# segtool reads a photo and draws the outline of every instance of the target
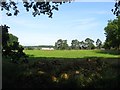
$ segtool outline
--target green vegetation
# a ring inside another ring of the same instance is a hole
[[[53,14],[53,10],[57,10],[57,11],[59,10],[58,6],[64,3],[73,1],[75,0],[63,0],[57,1],[51,0],[47,0],[47,3],[46,0],[37,0],[39,1],[34,0],[30,1],[22,0],[23,1],[23,5],[25,8],[27,12],[28,12],[32,11],[29,9],[33,9],[32,15],[35,17],[35,16],[43,14],[46,15],[50,16],[48,17],[51,18]],[[0,3],[1,11],[5,10],[6,11],[6,15],[9,16],[15,15],[15,16],[19,15],[17,14],[20,13],[18,6],[19,5],[17,1],[10,0],[6,1],[7,0],[1,0]],[[120,11],[119,9],[120,5],[120,1],[118,0],[115,1],[114,9],[110,10],[112,11],[114,15],[118,16],[120,15]],[[41,7],[43,8],[38,8]]]
[[[9,57],[12,62],[17,63],[18,63],[18,61],[22,58],[23,58],[23,62],[27,62],[27,58],[26,60],[27,57],[25,53],[23,52],[24,48],[23,49],[22,45],[19,44],[18,39],[17,37],[12,34],[11,35],[8,31],[9,28],[11,28],[5,25],[3,26],[2,24],[0,27],[2,30],[2,56]]]
[[[55,42],[55,44],[54,48],[57,50],[81,50],[79,49],[84,50],[91,50],[99,47],[99,49],[101,49],[103,45],[102,46],[102,42],[99,38],[98,40],[97,38],[96,45],[95,47],[94,42],[92,39],[88,38],[87,37],[84,41],[80,41],[76,39],[71,41],[71,45],[70,46],[67,44],[67,40],[64,40],[60,39],[56,41],[58,42]]]
[[[53,13],[53,9],[54,10],[58,11],[59,10],[58,7],[60,5],[67,2],[71,2],[73,0],[59,0],[61,1],[47,0],[48,1],[44,0],[34,0],[30,1],[32,0],[28,1],[30,0],[26,1],[22,0],[23,4],[23,6],[26,10],[27,12],[31,12],[29,11],[33,10],[32,13],[32,14],[34,17],[38,15],[42,15],[40,14],[46,15],[50,18],[52,18]],[[19,6],[18,3],[20,2],[12,0],[5,1],[7,0],[1,0],[0,3],[1,11],[5,10],[6,11],[6,15],[9,16],[15,15],[16,17],[20,12],[18,6]]]
[[[72,49],[70,50],[63,50],[68,47],[67,42],[66,40],[60,40],[57,44],[56,42],[56,46],[58,46],[58,49],[64,49],[62,50],[23,50],[23,49],[20,51],[19,44],[17,37],[12,35],[7,32],[5,32],[3,36],[4,36],[3,49],[2,48],[3,53],[2,70],[2,80],[3,89],[8,88],[75,88],[73,89],[80,88],[119,88],[120,78],[120,71],[119,73],[120,63],[119,61],[120,57],[120,51],[116,50],[100,50],[102,43],[100,40],[97,40],[96,43],[98,49],[94,50],[89,50],[94,48],[93,42],[95,42],[90,39],[86,39],[85,42],[87,42],[87,44],[82,41],[80,42],[77,40],[73,40],[72,43]],[[25,63],[22,61],[18,59],[20,59],[19,55],[23,56],[27,54],[29,56],[27,60],[30,62]],[[80,49],[78,45],[88,46],[88,50],[83,50],[83,46],[80,51],[76,49]],[[20,61],[17,63],[11,63],[11,58],[15,60],[16,61]],[[24,53],[18,53],[22,51]],[[8,54],[5,54],[5,50],[6,52]],[[58,43],[60,42],[61,44]],[[9,52],[7,51],[10,50]]]
[[[64,58],[80,58],[95,57],[110,58],[120,58],[119,52],[117,51],[111,51],[97,50],[49,50],[51,51],[45,50],[24,50],[24,52],[30,56],[37,57],[49,57]]]
[[[107,26],[103,29],[105,30],[106,40],[104,46],[105,49],[113,49],[120,50],[120,16],[117,17],[117,18],[113,20],[109,20]]]
[[[120,72],[118,72],[120,66],[119,59],[111,59],[93,58],[82,59],[76,58],[49,58],[33,57],[29,57],[30,62],[28,64],[22,63],[17,64],[9,62],[9,57],[8,59],[4,57],[3,58],[3,70],[2,74],[3,76],[2,80],[3,80],[2,86],[3,84],[3,89],[8,88],[75,88],[117,88],[119,87],[120,79]]]
[[[107,26],[105,28],[106,40],[104,44],[104,48],[109,50],[100,50],[101,49],[103,48],[101,40],[97,39],[96,43],[96,47],[94,46],[94,42],[92,39],[88,38],[84,41],[79,42],[77,39],[73,40],[72,39],[71,47],[69,47],[66,40],[59,39],[55,44],[55,49],[59,49],[57,50],[24,50],[24,48],[20,45],[19,44],[18,39],[17,37],[13,35],[8,33],[8,29],[9,27],[5,25],[4,26],[0,26],[1,29],[2,27],[2,52],[3,56],[2,65],[2,80],[3,89],[8,88],[75,88],[119,88],[120,78],[120,70],[119,72],[120,64],[120,31],[120,17],[112,21],[109,21]],[[50,3],[43,0],[45,2],[36,2],[38,1],[30,2],[23,2],[24,6],[28,12],[30,8],[33,8],[33,16],[34,16],[42,14],[47,14],[50,18],[53,15],[52,10],[58,10],[58,3],[62,4],[62,2],[58,2],[52,5],[52,9]],[[9,11],[13,10],[14,15],[16,15],[20,12],[17,8],[17,4],[13,1],[9,0],[7,4],[6,0],[5,2],[0,2],[1,6],[1,10],[5,10]],[[115,10],[112,10],[117,17],[120,13],[118,6],[119,7],[120,5],[120,1],[116,0],[119,1],[115,3]],[[19,61],[21,58],[24,60],[18,63],[10,63]],[[11,12],[7,12],[6,15],[11,16],[12,14]],[[29,55],[28,60],[28,62],[26,58],[26,54]],[[33,49],[33,47],[25,47],[28,49]],[[90,50],[95,48],[99,49],[99,50]],[[38,8],[42,6],[44,8]],[[88,50],[83,50],[84,49],[90,49]],[[82,49],[82,50],[78,50],[78,49]],[[27,63],[23,63],[23,61],[25,62]],[[12,5],[13,7],[10,6]]]

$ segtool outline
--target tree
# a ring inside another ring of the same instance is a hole
[[[9,38],[8,29],[11,28],[5,25],[4,26],[0,26],[0,27],[2,31],[2,48],[3,50],[8,47],[7,43],[9,40]]]
[[[117,19],[112,20],[114,21],[110,20],[109,19],[107,26],[104,28],[106,37],[105,44],[104,46],[107,48],[106,46],[108,46],[111,50],[111,48],[118,49],[116,50],[120,49],[120,16],[118,17],[117,18]]]
[[[8,45],[9,43],[10,45],[14,43],[14,42],[18,42],[18,37],[14,36],[16,35],[10,34],[9,35]]]
[[[36,15],[44,14],[47,15],[51,18],[52,18],[53,12],[53,10],[58,10],[58,6],[62,4],[63,3],[67,2],[71,2],[73,0],[22,0],[23,4],[23,5],[25,8],[27,12],[29,12],[31,8],[33,10],[32,14],[35,18]],[[6,10],[6,15],[8,16],[12,16],[13,15],[17,16],[20,11],[19,12],[18,6],[18,2],[16,2],[13,0],[1,0],[0,3],[1,11]],[[12,12],[13,10],[13,14]]]
[[[102,41],[99,39],[97,39],[96,44],[97,48],[100,49],[101,49],[102,45]]]
[[[68,49],[68,47],[67,40],[65,40],[59,39],[55,44],[55,48],[59,50],[63,50]]]
[[[79,45],[81,49],[86,49],[87,47],[86,43],[84,41],[80,41],[82,42],[79,42]]]
[[[63,40],[62,45],[62,49],[65,49],[63,50],[68,49],[69,49],[67,42],[67,40]]]
[[[14,61],[15,63],[19,61],[18,60],[22,57],[24,58],[23,61],[26,62],[27,62],[27,58],[26,60],[27,55],[23,52],[24,48],[20,45],[19,46],[18,38],[17,37],[13,35],[8,33],[8,29],[11,28],[5,25],[3,26],[1,25],[0,27],[2,31],[2,55],[6,57],[10,57],[13,63]]]
[[[95,47],[93,43],[95,42],[91,39],[89,38],[87,38],[86,37],[85,42],[87,45],[87,49],[94,49]]]
[[[62,4],[63,3],[74,1],[75,0],[22,0],[23,4],[23,5],[28,13],[30,10],[31,9],[33,9],[32,15],[35,17],[36,15],[45,14],[49,16],[51,18],[52,18],[53,12],[53,10],[58,10],[58,6]],[[21,12],[19,10],[18,7],[18,2],[16,2],[13,0],[0,0],[0,3],[1,11],[6,10],[6,15],[9,16],[15,15],[15,16],[19,15],[17,14]],[[120,14],[120,0],[116,0],[114,7],[115,8],[110,11],[112,11],[114,15],[119,16]],[[13,10],[13,14],[12,12]]]
[[[74,49],[80,49],[79,42],[76,38],[75,40],[72,40],[71,44],[71,48]]]
[[[110,43],[105,41],[103,45],[104,48],[109,50],[111,48]]]
[[[55,43],[55,48],[59,50],[61,49],[62,45],[62,39],[60,39],[56,42]]]
[[[112,11],[114,15],[119,16],[120,14],[120,0],[116,0],[114,7],[116,7],[110,11]]]

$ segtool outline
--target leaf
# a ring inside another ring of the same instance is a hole
[[[6,13],[6,15],[11,16],[13,15],[10,13]]]

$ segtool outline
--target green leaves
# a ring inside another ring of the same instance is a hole
[[[102,41],[99,39],[97,39],[96,44],[96,45],[99,50],[102,46]]]
[[[19,46],[18,38],[15,36],[11,34],[9,34],[8,29],[9,27],[5,25],[4,26],[0,26],[1,29],[2,27],[2,42],[3,40],[2,47],[2,55],[6,57],[10,57],[13,62],[18,62],[18,60],[22,57],[24,57],[23,61],[24,61],[28,60],[26,59],[26,55],[23,51],[24,49],[20,44]]]
[[[33,9],[32,15],[35,17],[35,16],[43,14],[46,15],[48,15],[49,18],[52,18],[53,12],[53,10],[57,10],[58,12],[58,9],[59,11],[58,6],[62,4],[63,3],[70,2],[73,0],[62,0],[58,1],[50,0],[21,0],[23,1],[23,5],[28,13],[30,10],[31,9]],[[1,0],[0,3],[1,11],[6,10],[7,11],[6,14],[8,16],[12,16],[13,15],[17,16],[20,11],[19,11],[18,7],[18,3],[14,2],[16,1],[9,0],[5,1],[7,0]],[[12,9],[14,11],[12,14]]]
[[[64,40],[60,39],[56,42],[55,43],[55,48],[59,50],[64,50],[68,49],[68,47],[67,40]]]
[[[118,17],[117,18],[117,19],[112,20],[114,21],[110,20],[108,21],[108,25],[104,28],[106,36],[105,47],[105,48],[110,47],[108,48],[120,49],[120,16]]]
[[[114,9],[110,10],[112,11],[114,15],[119,16],[120,14],[120,0],[116,0],[116,2],[114,6]]]

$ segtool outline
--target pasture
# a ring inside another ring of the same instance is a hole
[[[28,55],[32,57],[47,57],[62,58],[83,58],[94,57],[109,58],[120,58],[120,55],[118,51],[111,51],[97,50],[24,50],[24,52]]]

